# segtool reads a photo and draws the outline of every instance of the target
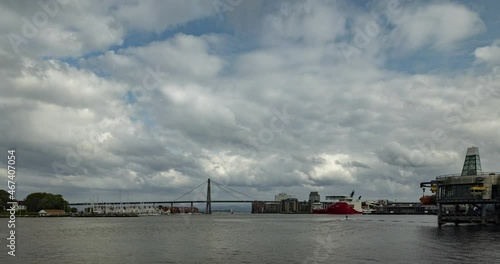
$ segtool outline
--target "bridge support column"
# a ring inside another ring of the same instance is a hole
[[[191,200],[190,207],[190,212],[193,213],[193,203]]]
[[[438,225],[440,228],[443,224],[442,219],[442,206],[439,202],[438,207]]]
[[[173,211],[173,202],[171,202],[170,205],[170,209],[171,213],[175,213]]]
[[[210,177],[207,182],[207,196],[206,205],[206,209],[205,213],[207,214],[211,214],[212,213],[211,210],[211,194]]]

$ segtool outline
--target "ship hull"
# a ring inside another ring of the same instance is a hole
[[[436,196],[434,195],[430,196],[424,196],[420,198],[421,204],[424,205],[432,205],[436,203]]]
[[[327,209],[314,210],[313,213],[316,214],[340,214],[344,215],[355,214],[362,214],[362,211],[358,211],[354,209],[355,205],[351,204],[349,204],[346,202],[337,202],[327,207]]]

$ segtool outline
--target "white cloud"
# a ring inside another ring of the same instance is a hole
[[[310,173],[313,179],[319,182],[331,181],[343,183],[355,183],[356,181],[354,176],[354,172],[352,168],[347,168],[341,165],[338,161],[341,160],[349,160],[352,158],[345,154],[338,154],[334,155],[325,153],[314,157],[315,163],[311,172]]]
[[[438,166],[442,166],[451,165],[459,159],[459,155],[457,153],[450,151],[440,151],[434,148],[441,142],[436,142],[431,139],[427,138],[421,141],[417,140],[418,145],[411,148],[406,147],[397,142],[389,142],[379,150],[378,155],[381,161],[385,162],[392,165],[403,167]]]
[[[475,49],[474,54],[476,58],[476,61],[480,62],[491,63],[496,63],[500,62],[500,40],[496,40],[493,44],[489,46],[479,47]]]
[[[282,2],[277,12],[268,14],[264,19],[263,25],[265,26],[264,41],[274,45],[278,41],[287,41],[309,43],[314,45],[321,44],[332,41],[342,36],[346,33],[346,15],[335,7],[323,2],[306,1],[298,4],[294,3]]]
[[[395,28],[393,32],[392,40],[396,43],[400,44],[403,50],[415,50],[428,46],[437,50],[446,52],[454,49],[461,41],[484,31],[485,27],[484,23],[478,13],[471,10],[463,5],[451,3],[436,3],[431,5],[421,6],[410,6],[405,8],[402,15],[395,17],[393,21]]]
[[[170,169],[170,170],[156,173],[151,179],[151,184],[160,187],[176,186],[178,187],[182,186],[185,187],[189,187],[190,179],[189,181],[189,176],[186,176],[179,172],[174,169]]]
[[[144,31],[152,31],[156,33],[160,33],[167,29],[171,28],[190,21],[206,17],[215,14],[215,9],[213,3],[209,1],[198,0],[194,1],[169,1],[167,2],[159,0],[161,1],[138,1],[130,2],[115,6],[117,9],[112,12],[118,19],[122,21],[125,26],[131,30]]]
[[[104,106],[104,102],[108,104],[119,99],[126,91],[127,86],[115,81],[111,81],[100,78],[91,72],[78,70],[63,63],[55,61],[39,61],[38,64],[26,63],[18,76],[9,78],[7,80],[9,84],[16,88],[8,91],[4,96],[15,97],[21,97],[26,100],[30,100],[33,102],[42,102],[48,104],[53,104],[62,107],[71,107],[77,109],[84,109],[90,113],[98,111],[102,115],[108,106]]]
[[[124,48],[117,51],[109,51],[102,55],[92,58],[85,62],[94,67],[100,68],[108,74],[130,80],[132,78],[136,80],[138,85],[143,85],[143,80],[145,75],[150,74],[149,69],[158,74],[150,76],[154,78],[149,83],[157,83],[162,80],[183,79],[183,80],[204,79],[214,78],[222,70],[225,65],[225,61],[220,57],[210,53],[214,45],[223,44],[223,37],[211,36],[207,35],[198,37],[184,34],[178,34],[164,41],[153,42],[144,46]]]
[[[153,1],[106,1],[98,3],[91,3],[74,1],[64,4],[54,1],[42,1],[39,3],[49,3],[47,7],[41,4],[25,5],[14,3],[6,3],[0,4],[0,15],[2,22],[0,28],[0,33],[8,37],[1,41],[11,44],[9,50],[22,55],[57,57],[80,56],[93,52],[106,50],[113,45],[122,45],[126,35],[135,31],[149,32],[158,34],[169,28],[175,27],[191,21],[203,18],[214,14],[215,10],[211,3],[204,1],[175,2]]]
[[[51,1],[52,5],[47,9],[38,4],[28,5],[8,4],[4,3],[2,9],[8,10],[13,18],[8,20],[13,25],[8,28],[0,28],[0,32],[8,36],[9,50],[13,51],[18,56],[28,55],[53,57],[80,56],[88,52],[104,50],[113,45],[121,45],[125,34],[124,28],[111,16],[104,11],[108,8],[105,4],[101,4],[102,10],[95,4],[78,3],[72,2],[68,4],[59,4],[55,1]]]

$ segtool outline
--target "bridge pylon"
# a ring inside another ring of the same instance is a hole
[[[210,214],[212,213],[211,210],[211,194],[210,177],[207,182],[207,191],[206,208],[206,214]]]

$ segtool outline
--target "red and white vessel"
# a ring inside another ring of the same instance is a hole
[[[337,201],[330,205],[325,209],[316,209],[311,213],[318,214],[341,214],[345,215],[352,214],[362,214],[363,212],[361,199],[361,195],[357,200],[353,200],[354,190],[350,196],[326,196],[326,200],[333,200]]]

